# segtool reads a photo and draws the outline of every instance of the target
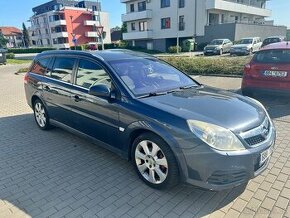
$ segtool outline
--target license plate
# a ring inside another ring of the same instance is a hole
[[[289,74],[287,72],[283,71],[274,71],[266,70],[265,72],[264,70],[264,74],[265,76],[274,77],[285,77]]]
[[[272,152],[272,148],[270,148],[261,153],[260,158],[260,165],[261,165],[271,156]]]

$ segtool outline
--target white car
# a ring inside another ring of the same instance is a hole
[[[230,54],[233,55],[246,55],[251,54],[255,52],[259,51],[262,45],[262,42],[260,37],[251,37],[249,38],[244,38],[239,41],[240,42],[236,44],[231,47]]]

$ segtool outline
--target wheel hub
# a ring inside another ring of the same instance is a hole
[[[147,155],[145,159],[145,164],[147,167],[147,168],[151,169],[155,168],[156,164],[156,162],[154,158],[152,156],[148,155]]]

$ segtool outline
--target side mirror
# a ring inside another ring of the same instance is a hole
[[[89,90],[89,94],[94,96],[106,98],[110,98],[111,94],[110,88],[103,84],[99,84],[97,85],[92,86]]]

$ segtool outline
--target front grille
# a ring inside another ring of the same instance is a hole
[[[215,185],[225,185],[238,182],[242,182],[246,180],[247,179],[247,175],[245,171],[237,171],[233,172],[223,171],[215,171],[208,179],[208,183]]]
[[[258,136],[254,136],[246,139],[245,140],[249,146],[253,146],[257,144],[262,143],[264,141],[265,141],[266,138],[261,135],[256,135]]]
[[[245,141],[249,146],[253,147],[257,146],[263,142],[267,139],[270,133],[271,125],[270,121],[268,117],[266,117],[260,126],[257,127],[246,132],[240,134],[240,135]]]

